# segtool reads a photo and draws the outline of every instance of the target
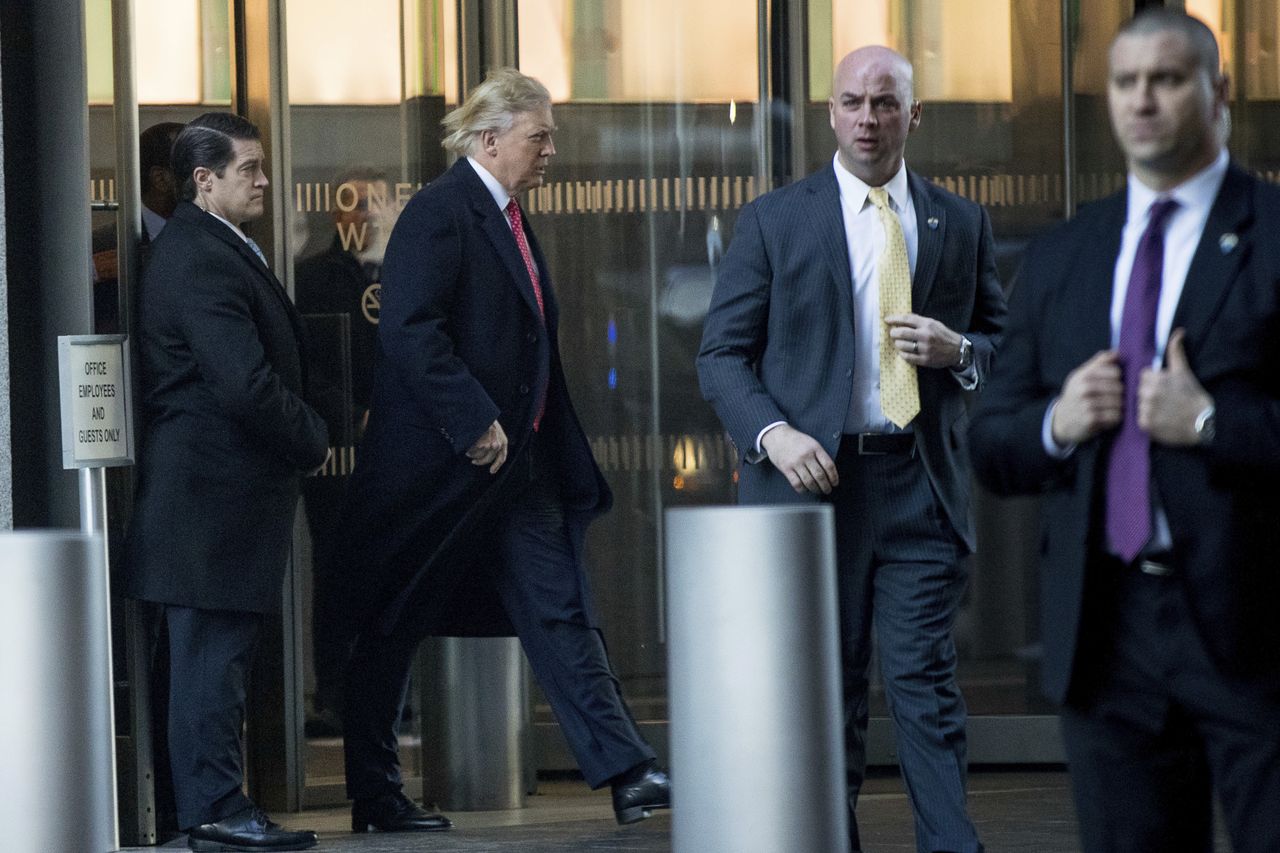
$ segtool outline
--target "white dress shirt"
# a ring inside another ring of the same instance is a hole
[[[506,209],[509,202],[512,197],[495,177],[473,157],[468,156],[467,160],[476,172],[490,193],[498,207],[502,211],[509,228],[512,227],[511,219]]]
[[[159,235],[167,223],[167,219],[143,204],[141,207],[141,217],[143,226],[149,241],[153,242]]]
[[[870,186],[847,170],[836,155],[834,161],[853,288],[855,354],[853,367],[853,389],[844,427],[844,433],[899,431],[883,413],[880,396],[880,349],[883,326],[880,316],[878,263],[886,242],[885,232],[877,210],[869,198]],[[892,208],[899,218],[906,246],[910,271],[914,279],[918,253],[918,231],[916,214],[908,186],[904,162],[895,174],[884,186]]]

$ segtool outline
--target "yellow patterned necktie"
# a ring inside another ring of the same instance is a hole
[[[885,188],[872,188],[868,196],[876,208],[885,236],[885,245],[878,262],[880,326],[880,385],[881,405],[886,417],[899,428],[904,428],[920,411],[917,371],[915,366],[899,357],[888,327],[884,322],[885,316],[910,313],[911,309],[911,280],[908,256],[899,218],[890,207]]]

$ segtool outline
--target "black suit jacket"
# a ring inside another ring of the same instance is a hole
[[[1224,670],[1280,680],[1280,622],[1275,615],[1280,599],[1280,494],[1275,487],[1280,459],[1280,192],[1232,166],[1226,175],[1193,258],[1172,326],[1186,329],[1186,349],[1192,370],[1216,402],[1217,435],[1210,449],[1152,446],[1151,460],[1154,483],[1171,527],[1174,556],[1201,634]],[[1011,321],[1000,363],[976,412],[970,435],[978,473],[994,490],[1009,494],[1043,491],[1042,628],[1045,649],[1044,686],[1048,697],[1062,702],[1089,664],[1080,649],[1102,629],[1093,616],[1090,575],[1112,564],[1097,558],[1105,547],[1104,498],[1107,456],[1113,433],[1083,443],[1068,460],[1052,459],[1042,447],[1043,416],[1071,370],[1111,344],[1110,311],[1114,268],[1126,212],[1125,192],[1084,208],[1077,217],[1036,242],[1027,252],[1011,302]]]
[[[557,463],[572,534],[580,549],[587,520],[610,506],[611,494],[597,467],[569,397],[557,347],[558,307],[548,270],[527,219],[524,228],[538,269],[547,319],[541,321],[533,288],[508,222],[470,163],[462,159],[413,197],[397,221],[384,258],[381,306],[370,418],[350,482],[344,516],[349,613],[357,630],[371,618],[388,630],[407,612],[425,631],[440,634],[508,634],[513,632],[484,569],[497,558],[488,534],[518,471],[528,472],[527,448],[533,434],[538,388],[547,387],[546,407],[538,442]],[[500,422],[510,442],[508,460],[495,476],[464,456],[495,419]]]
[[[141,599],[200,608],[268,612],[278,607],[290,541],[300,473],[318,467],[326,458],[328,441],[323,421],[303,400],[304,374],[300,318],[279,282],[240,237],[214,217],[184,201],[157,240],[140,290],[138,342],[144,421],[135,509],[128,534],[125,593]]]
[[[742,208],[729,249],[719,269],[698,359],[700,384],[746,462],[740,472],[740,500],[745,503],[784,503],[817,499],[795,493],[784,476],[754,450],[760,429],[782,420],[815,438],[834,459],[850,403],[855,346],[853,290],[835,168],[831,164],[800,182],[762,196]],[[989,373],[1004,321],[1005,301],[997,276],[989,221],[984,209],[908,173],[918,224],[918,253],[912,291],[913,312],[934,318],[971,339],[980,385]],[[953,527],[972,550],[973,546],[964,391],[948,369],[919,370],[921,412],[913,422],[923,463]]]

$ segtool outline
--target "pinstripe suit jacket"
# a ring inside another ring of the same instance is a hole
[[[803,180],[759,197],[742,209],[730,247],[721,265],[697,360],[702,395],[712,404],[743,457],[739,482],[741,503],[790,503],[816,499],[795,493],[783,475],[755,451],[756,436],[767,424],[782,420],[815,438],[834,459],[850,404],[855,347],[853,287],[836,177],[831,164]],[[996,271],[989,218],[981,207],[907,173],[919,227],[918,261],[912,288],[913,312],[936,319],[972,340],[979,385],[989,374],[1007,309]],[[974,546],[966,438],[967,420],[963,389],[947,369],[924,369],[919,376],[921,411],[913,423],[922,460],[951,524],[971,550]]]

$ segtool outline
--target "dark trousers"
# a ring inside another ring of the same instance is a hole
[[[170,605],[165,607],[170,646],[169,748],[178,823],[183,830],[225,818],[251,804],[241,789],[243,781],[241,735],[244,719],[247,681],[263,618],[259,613],[208,610]]]
[[[580,557],[573,549],[553,461],[542,455],[536,441],[528,454],[510,461],[513,497],[493,519],[492,535],[500,546],[499,565],[490,567],[497,592],[588,785],[594,788],[605,784],[610,778],[654,757],[654,752],[642,738],[621,695],[620,686],[609,665],[602,636],[590,618],[589,592]],[[412,657],[422,636],[410,626],[401,625],[388,637],[371,628],[359,637],[348,673],[344,717],[347,794],[355,800],[399,789],[401,784],[396,726],[406,693]]]
[[[965,732],[966,709],[955,680],[956,654],[951,632],[967,579],[963,565],[964,548],[936,497],[920,458],[913,452],[860,456],[846,439],[837,458],[840,484],[831,496],[836,522],[846,758],[851,850],[862,849],[854,811],[865,775],[869,669],[873,629],[904,780],[913,809],[917,850],[974,853],[983,849],[966,810],[967,742]]]
[[[1201,640],[1180,578],[1151,576],[1102,557],[1095,573],[1100,581],[1090,594],[1106,602],[1090,622],[1106,636],[1086,662],[1095,680],[1063,709],[1062,723],[1085,853],[1208,853],[1212,851],[1213,792],[1217,792],[1235,853],[1258,853],[1280,851],[1280,692],[1226,675],[1212,659]]]
[[[342,673],[347,661],[348,650],[341,627],[346,605],[339,553],[343,538],[342,505],[347,479],[338,477],[310,477],[303,481],[303,502],[312,544],[312,620],[313,666],[316,688],[315,709],[340,712],[342,703]]]

